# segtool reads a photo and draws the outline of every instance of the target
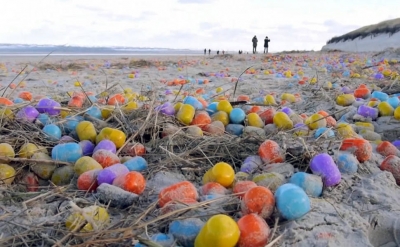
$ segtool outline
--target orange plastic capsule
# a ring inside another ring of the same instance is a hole
[[[361,98],[365,99],[368,98],[371,92],[368,88],[359,88],[354,91],[354,96],[357,98]]]
[[[163,189],[159,194],[159,206],[162,207],[167,203],[171,201],[180,201],[186,199],[190,199],[197,200],[198,198],[198,194],[196,188],[193,184],[188,181],[184,181],[172,185]]]
[[[274,115],[276,114],[276,110],[274,108],[271,108],[267,109],[259,114],[260,118],[266,123],[264,124],[272,124],[273,122]]]
[[[4,97],[0,97],[0,105],[11,106],[14,104],[12,101]]]
[[[31,101],[32,99],[32,95],[31,93],[27,91],[24,91],[19,94],[19,98],[20,98],[27,101]]]
[[[400,151],[391,143],[387,141],[383,141],[376,147],[376,151],[383,156],[387,156],[392,155],[398,156],[400,153]]]
[[[211,123],[211,117],[209,115],[206,111],[200,111],[196,113],[191,123],[191,125],[196,125],[203,129],[206,125]]]
[[[279,146],[275,141],[269,140],[267,140],[261,144],[258,151],[259,155],[263,161],[264,162],[268,164],[273,163],[282,163],[285,159],[284,155],[283,155]]]
[[[237,195],[240,198],[242,198],[245,193],[250,189],[258,186],[257,185],[255,182],[251,181],[239,181],[234,185],[233,189],[233,193]]]
[[[98,186],[97,177],[98,173],[102,170],[100,169],[96,169],[94,170],[89,170],[79,175],[77,182],[77,186],[79,190],[90,191],[88,192],[94,191],[96,190]]]
[[[114,179],[113,184],[114,185],[123,189],[130,192],[134,193],[138,195],[142,193],[144,190],[146,185],[146,181],[142,174],[136,171],[130,171],[129,173],[118,176]]]
[[[341,144],[340,150],[345,151],[352,151],[358,160],[360,162],[364,162],[370,159],[372,154],[372,147],[370,143],[366,140],[365,139],[351,138],[347,138],[342,141],[342,146]]]
[[[238,247],[265,247],[268,242],[268,238],[270,233],[270,229],[268,225],[265,220],[256,214],[248,214],[239,219],[237,223],[240,231],[240,236],[238,244]]]
[[[108,99],[108,105],[123,105],[125,102],[125,97],[121,94],[116,94],[112,96]]]
[[[385,160],[381,163],[380,168],[382,170],[383,170],[391,172],[396,181],[397,184],[400,185],[400,158],[394,155],[390,155],[385,158]]]
[[[70,107],[82,108],[83,104],[83,100],[79,97],[73,97],[69,100],[68,105]]]
[[[237,97],[237,101],[248,101],[246,102],[250,101],[250,100],[249,96],[245,95],[240,95]]]
[[[207,195],[214,194],[223,195],[227,194],[228,190],[223,186],[220,184],[216,182],[209,182],[202,186],[200,190],[202,195]]]
[[[120,161],[119,157],[115,154],[108,150],[100,149],[93,154],[92,158],[98,162],[104,168],[111,166],[115,164],[120,163]]]
[[[269,217],[272,213],[274,209],[275,203],[275,199],[273,194],[267,187],[258,186],[248,190],[244,195],[241,204],[241,209],[243,214],[248,214],[255,213],[259,215],[260,217],[265,218]]]

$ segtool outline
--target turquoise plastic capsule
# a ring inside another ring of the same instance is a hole
[[[60,140],[61,138],[61,134],[62,134],[60,129],[57,125],[53,124],[48,124],[43,128],[43,132],[51,138],[49,139],[56,140]]]
[[[288,220],[295,220],[300,218],[309,212],[311,208],[310,202],[309,198],[305,192],[302,188],[294,184],[289,183],[282,185],[276,190],[275,195],[276,205],[278,210],[283,217]]]
[[[66,162],[75,163],[81,156],[82,158],[82,150],[80,145],[76,143],[62,143],[64,144],[59,144],[55,146],[52,150],[52,159]]]

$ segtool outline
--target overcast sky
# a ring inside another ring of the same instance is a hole
[[[0,17],[0,43],[51,44],[62,44],[88,46],[120,46],[174,48],[225,50],[251,50],[251,39],[256,34],[259,40],[259,50],[263,45],[263,40],[267,35],[271,40],[270,51],[295,50],[319,50],[331,37],[341,35],[360,27],[386,20],[400,17],[399,10],[400,4],[399,0],[1,0]]]

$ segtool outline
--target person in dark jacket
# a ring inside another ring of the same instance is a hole
[[[209,49],[208,52],[209,56],[211,52],[211,49]]]
[[[205,48],[204,51],[204,55],[206,55],[207,50]]]
[[[256,52],[257,44],[258,40],[256,36],[257,35],[255,35],[252,40],[253,46],[253,54],[257,53]]]
[[[264,53],[268,53],[268,44],[270,41],[270,40],[267,35],[266,38],[264,40]]]

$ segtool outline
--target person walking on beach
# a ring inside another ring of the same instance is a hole
[[[255,35],[252,40],[253,46],[253,54],[257,53],[256,52],[257,44],[258,40],[256,36],[257,35]]]
[[[270,40],[267,35],[266,38],[264,40],[264,53],[268,53],[268,44],[270,41]]]
[[[209,49],[208,52],[209,56],[211,52],[211,49]]]
[[[219,55],[219,49],[217,52],[217,55]]]
[[[207,50],[205,48],[204,51],[204,55],[206,55]]]

